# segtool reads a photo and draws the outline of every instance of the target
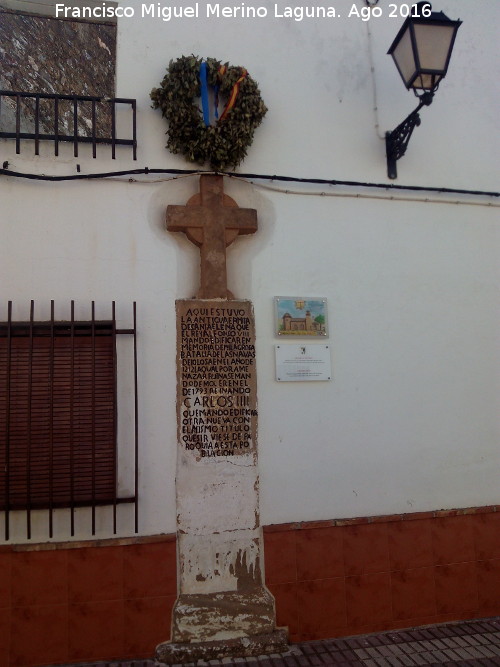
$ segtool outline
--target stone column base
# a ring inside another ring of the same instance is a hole
[[[180,594],[173,608],[171,641],[175,643],[182,643],[205,642],[239,638],[257,635],[270,635],[275,629],[275,611],[274,598],[264,586],[258,586],[247,592],[228,591],[204,594]]]
[[[200,642],[181,643],[165,642],[157,646],[155,656],[156,662],[168,665],[188,663],[200,660],[206,661],[228,657],[248,657],[278,653],[284,653],[289,650],[287,628],[278,628],[272,632],[265,634],[234,638]]]

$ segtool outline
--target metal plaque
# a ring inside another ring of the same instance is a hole
[[[275,345],[276,373],[276,381],[327,381],[332,379],[331,367],[330,346],[312,343],[305,345],[297,345],[291,344]]]

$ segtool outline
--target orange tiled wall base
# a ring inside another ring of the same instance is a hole
[[[266,581],[276,598],[278,624],[288,626],[292,641],[308,640],[500,614],[500,506],[484,508],[274,526],[265,527]],[[155,645],[169,637],[171,610],[176,597],[175,540],[172,535],[91,543],[0,547],[0,667],[17,667],[89,661],[151,657]]]
[[[420,625],[500,615],[500,506],[423,513],[282,526],[265,527],[266,583],[276,599],[278,624],[288,626],[292,642],[366,633]]]

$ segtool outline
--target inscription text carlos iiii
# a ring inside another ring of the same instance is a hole
[[[215,307],[190,307],[184,302],[183,312],[179,313],[181,384],[180,440],[185,449],[195,452],[200,458],[233,456],[252,451],[256,426],[256,394],[252,389],[255,384],[255,354],[253,322],[247,307],[234,307],[234,303]]]

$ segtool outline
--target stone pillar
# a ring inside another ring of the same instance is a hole
[[[176,488],[178,525],[178,597],[173,612],[171,641],[157,646],[156,659],[167,664],[232,656],[247,656],[287,651],[287,631],[276,629],[274,599],[264,585],[262,539],[259,517],[259,496],[257,458],[257,405],[253,310],[250,301],[216,299],[177,300],[177,389],[178,445]]]

